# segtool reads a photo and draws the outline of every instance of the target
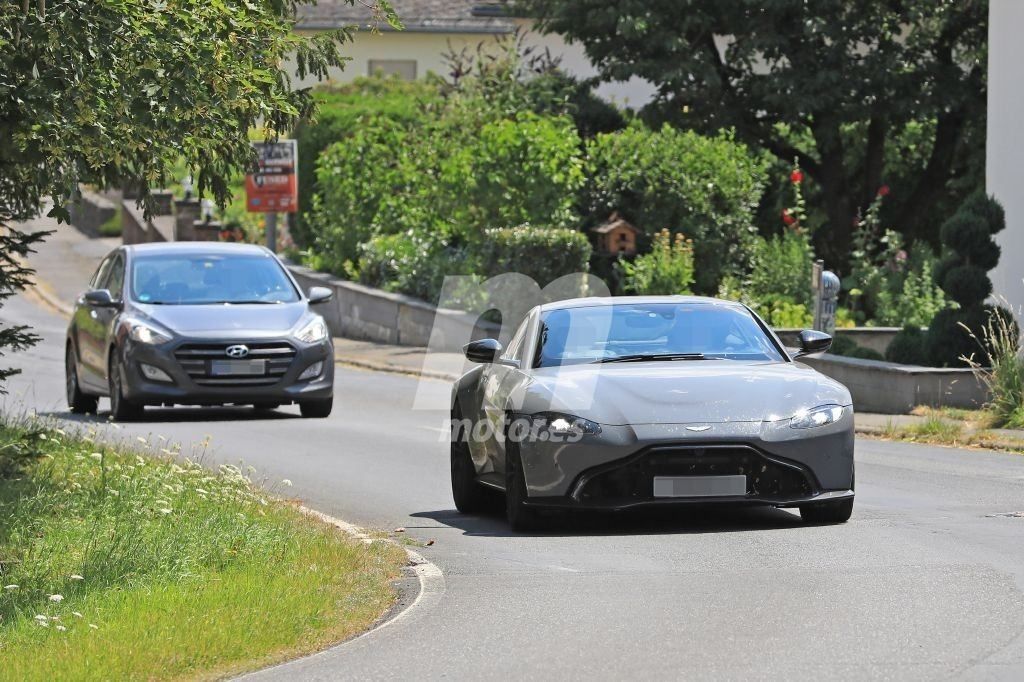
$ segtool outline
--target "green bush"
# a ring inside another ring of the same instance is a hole
[[[885,356],[887,361],[909,365],[928,365],[928,357],[926,345],[927,339],[926,335],[919,324],[907,324],[890,343],[886,349]]]
[[[1024,428],[1024,348],[1021,347],[1019,329],[1012,317],[1000,308],[998,313],[990,315],[987,321],[974,336],[983,357],[978,360],[970,360],[967,364],[974,369],[976,374],[989,389],[991,399],[987,407],[994,413],[998,426],[1013,428]]]
[[[671,234],[668,229],[663,229],[654,236],[651,250],[646,254],[636,257],[632,262],[626,261],[621,262],[623,288],[629,292],[641,295],[667,295],[692,293],[690,288],[694,280],[694,259],[692,242],[681,233]]]
[[[312,92],[319,108],[315,120],[299,125],[294,132],[298,147],[299,213],[294,236],[303,244],[309,244],[314,231],[305,217],[313,208],[313,198],[318,190],[317,165],[320,154],[331,145],[346,139],[362,130],[364,120],[384,118],[406,126],[426,119],[440,100],[436,85],[423,81],[405,81],[395,77],[374,76],[369,78],[359,78],[343,86],[317,88]]]
[[[756,234],[752,219],[765,183],[766,164],[728,134],[707,137],[665,126],[659,130],[650,130],[636,122],[620,132],[600,134],[587,141],[587,182],[580,196],[580,211],[588,217],[588,226],[600,222],[616,211],[642,231],[641,249],[662,229],[685,233],[694,240],[696,268],[694,290],[700,293],[714,293],[724,274],[739,274],[746,271],[750,246]]]
[[[929,324],[927,350],[930,364],[937,366],[962,366],[978,348],[974,334],[980,334],[993,315],[1012,317],[1009,312],[984,305],[984,299],[993,291],[987,272],[998,263],[1000,251],[992,236],[1005,228],[1005,217],[1002,207],[992,198],[980,191],[967,198],[957,212],[941,226],[940,235],[946,252],[935,273],[936,281],[959,308],[940,311]],[[982,356],[990,353],[982,340]]]
[[[752,242],[750,274],[746,286],[747,293],[756,300],[766,300],[770,298],[784,298],[809,309],[813,303],[812,279],[814,252],[809,237],[804,233],[787,229],[783,234],[767,238],[756,237]]]
[[[880,361],[884,359],[883,355],[872,349],[859,346],[849,336],[836,335],[830,348],[829,353],[840,356]]]
[[[542,287],[564,275],[587,272],[591,251],[591,246],[585,235],[575,230],[567,229],[535,227],[525,224],[518,227],[487,229],[481,239],[472,240],[468,247],[470,261],[476,274],[486,278],[509,272],[519,273],[530,277]]]

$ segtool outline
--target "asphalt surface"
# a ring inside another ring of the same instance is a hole
[[[302,420],[294,407],[258,417],[245,408],[149,410],[146,421],[119,428],[106,423],[102,400],[100,417],[75,420],[112,438],[147,438],[157,450],[165,439],[182,443],[186,453],[209,437],[204,462],[242,462],[255,468],[254,478],[319,510],[371,528],[405,527],[410,537],[435,544],[418,550],[444,571],[446,592],[388,627],[318,655],[262,673],[264,679],[376,679],[617,678],[764,679],[798,675],[845,679],[1024,679],[1024,518],[1007,515],[1024,510],[1024,456],[859,440],[857,452],[857,502],[852,520],[843,526],[807,527],[795,513],[781,510],[691,510],[665,514],[586,517],[537,535],[511,535],[499,514],[466,517],[455,513],[450,496],[444,422],[448,386],[428,379],[421,388],[441,410],[412,410],[417,379],[338,367],[335,412],[328,420]],[[25,370],[9,381],[6,411],[30,410],[69,420],[63,396],[63,318],[22,297],[0,308],[0,321],[32,324],[45,338],[37,348],[1,360]]]

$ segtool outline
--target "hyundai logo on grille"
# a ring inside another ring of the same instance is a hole
[[[225,352],[228,357],[235,358],[245,358],[249,353],[249,348],[245,345],[238,344],[240,345],[233,345],[226,348]]]

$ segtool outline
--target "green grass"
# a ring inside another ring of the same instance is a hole
[[[107,237],[117,237],[122,235],[122,206],[118,202],[114,216],[99,226],[98,230],[101,235]]]
[[[923,421],[909,425],[897,425],[890,422],[883,433],[883,437],[899,440],[954,445],[965,444],[964,427],[962,423],[953,421],[948,421],[938,416],[928,415]]]
[[[296,508],[254,487],[240,469],[225,466],[214,472],[184,458],[157,459],[93,443],[87,434],[66,435],[37,421],[0,425],[0,680],[98,679],[172,679],[220,676],[265,665],[336,642],[364,630],[394,602],[392,583],[405,559],[403,551],[388,543],[364,544],[302,515]]]

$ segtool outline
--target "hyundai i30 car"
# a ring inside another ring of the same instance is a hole
[[[99,265],[85,293],[77,300],[67,334],[65,361],[67,402],[72,412],[96,412],[99,397],[109,396],[112,418],[122,420],[140,417],[146,405],[248,405],[269,409],[297,403],[304,417],[328,417],[333,403],[333,345],[325,320],[312,309],[331,298],[331,290],[314,286],[306,295],[274,254],[263,247],[252,245],[191,242],[125,246],[112,251]]]
[[[854,500],[854,417],[850,393],[844,386],[795,360],[802,356],[826,351],[832,342],[828,335],[810,330],[800,333],[801,347],[791,353],[756,314],[741,304],[711,298],[672,296],[579,299],[546,304],[530,311],[505,348],[495,339],[481,339],[465,346],[466,357],[478,364],[455,383],[452,392],[451,484],[456,507],[465,513],[481,509],[489,487],[505,493],[507,518],[515,529],[534,526],[542,509],[610,509],[702,503],[796,507],[808,523],[842,523],[850,517]]]

